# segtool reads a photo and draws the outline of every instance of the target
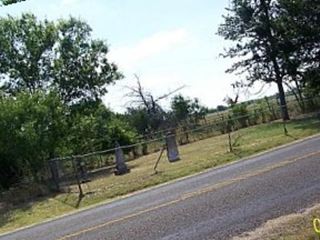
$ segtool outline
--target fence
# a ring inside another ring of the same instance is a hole
[[[182,146],[204,139],[221,135],[226,133],[226,138],[222,137],[226,147],[229,151],[233,151],[237,141],[238,130],[244,128],[263,123],[272,123],[281,119],[281,108],[275,99],[270,99],[266,101],[262,100],[246,106],[247,111],[238,113],[230,110],[218,113],[200,121],[199,123],[192,123],[175,128],[165,129],[145,136],[138,142],[134,144],[125,146],[116,146],[113,148],[81,155],[62,157],[49,160],[43,168],[38,170],[39,174],[39,180],[36,181],[42,184],[35,184],[33,179],[23,178],[18,186],[12,186],[12,191],[3,192],[0,197],[6,199],[10,202],[14,201],[19,202],[19,198],[23,201],[27,200],[26,196],[39,196],[48,194],[48,187],[55,190],[66,192],[76,192],[82,195],[93,190],[95,186],[89,180],[103,179],[117,171],[116,156],[116,152],[122,152],[123,163],[130,163],[131,166],[139,162],[142,156],[149,161],[148,164],[156,167],[157,162],[161,159],[160,156],[163,151],[166,144],[166,137],[171,136],[175,136],[178,149],[180,151]],[[320,98],[315,99],[304,99],[303,103],[305,108],[301,109],[300,104],[293,100],[289,100],[287,106],[291,117],[296,117],[301,115],[302,113],[313,112],[320,110]],[[285,122],[281,127],[285,133]],[[86,186],[84,192],[81,188],[83,184]],[[183,157],[187,154],[182,151]],[[17,192],[22,195],[17,197]],[[17,187],[20,191],[14,191]],[[151,167],[149,171],[154,171]]]
[[[81,196],[83,194],[81,183],[85,183],[93,179],[111,174],[116,171],[119,166],[118,158],[120,153],[123,163],[137,159],[142,156],[163,150],[166,143],[166,138],[174,136],[178,146],[188,144],[199,140],[216,136],[223,134],[228,134],[229,138],[229,151],[233,150],[232,132],[251,126],[263,123],[269,123],[281,119],[281,107],[274,101],[269,101],[266,106],[254,104],[246,107],[251,110],[244,114],[237,114],[233,112],[218,113],[214,118],[203,121],[199,124],[196,123],[182,126],[174,129],[173,128],[162,130],[146,136],[144,140],[134,144],[125,146],[115,146],[115,148],[90,153],[82,155],[64,157],[48,160],[47,175],[51,186],[57,190],[70,191],[69,186],[73,186],[78,185]],[[299,109],[300,104],[295,101],[288,101],[287,108],[292,118],[307,112],[313,112],[319,109],[320,103],[320,99],[304,99],[305,109]],[[283,128],[285,133],[287,132],[284,121]],[[161,159],[159,157],[157,162]]]

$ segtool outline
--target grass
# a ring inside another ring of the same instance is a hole
[[[119,176],[115,176],[111,174],[95,179],[88,183],[83,185],[84,192],[88,194],[79,202],[78,193],[76,186],[71,186],[71,192],[54,195],[43,198],[39,198],[29,202],[15,206],[11,206],[1,207],[0,201],[0,233],[2,233],[32,224],[41,222],[47,219],[69,213],[78,209],[94,205],[103,202],[110,201],[115,198],[121,196],[152,186],[199,172],[220,165],[237,160],[241,157],[245,157],[283,144],[315,134],[320,132],[320,119],[310,118],[303,120],[298,120],[290,121],[287,126],[290,136],[284,136],[282,124],[278,122],[260,125],[240,130],[232,134],[234,138],[238,137],[237,145],[235,149],[236,154],[228,152],[228,139],[227,135],[223,135],[203,140],[179,147],[180,154],[182,160],[174,163],[170,163],[166,160],[166,156],[163,156],[158,167],[159,174],[154,174],[153,167],[157,158],[159,153],[150,154],[128,163],[131,170],[130,174]]]
[[[242,234],[243,236],[236,237],[232,240],[257,240],[261,239],[270,240],[320,240],[320,235],[314,232],[313,225],[313,219],[320,218],[320,205],[318,204],[313,207],[306,210],[302,213],[296,214],[292,214],[268,221],[267,223],[258,228],[252,232]]]

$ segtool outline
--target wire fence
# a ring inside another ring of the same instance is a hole
[[[60,190],[72,185],[78,184],[81,190],[81,184],[89,181],[92,179],[105,176],[114,173],[117,169],[117,151],[121,152],[124,163],[138,159],[142,156],[161,151],[161,155],[166,146],[168,137],[174,137],[178,148],[183,145],[188,144],[204,139],[224,134],[229,134],[229,147],[231,152],[232,144],[231,133],[240,129],[264,123],[269,123],[281,119],[281,110],[282,106],[275,101],[264,105],[260,103],[247,106],[247,112],[237,113],[231,111],[222,113],[218,113],[210,119],[206,119],[201,122],[162,130],[148,135],[145,139],[134,144],[122,146],[115,146],[114,148],[78,155],[56,158],[48,161],[47,172],[47,176],[50,183],[56,190]],[[288,101],[287,108],[292,118],[293,117],[309,112],[313,112],[319,110],[320,104],[320,99],[311,98],[302,100],[306,107],[303,109],[300,108],[301,104],[293,100]],[[284,123],[284,132],[286,130]]]
[[[178,151],[184,145],[190,144],[201,140],[225,134],[224,141],[227,150],[232,151],[238,139],[239,135],[238,130],[260,124],[279,122],[281,118],[281,110],[282,106],[274,99],[266,101],[262,100],[246,106],[246,111],[240,112],[229,110],[215,114],[201,120],[197,123],[184,124],[175,128],[169,128],[149,134],[139,141],[133,144],[122,146],[116,146],[113,148],[88,153],[80,155],[65,156],[48,160],[47,164],[41,169],[39,169],[40,181],[53,190],[66,192],[77,191],[81,196],[88,192],[95,190],[93,189],[82,190],[83,186],[95,188],[90,182],[100,178],[104,178],[118,172],[128,173],[130,170],[121,168],[130,162],[130,166],[135,165],[135,161],[140,159],[145,156],[146,161],[153,161],[155,173],[158,163],[166,150],[168,156],[168,139],[173,137],[176,144],[172,149]],[[316,112],[320,110],[320,98],[303,99],[304,109],[301,109],[301,104],[292,99],[287,102],[287,108],[292,118],[300,116],[305,113],[312,112]],[[46,189],[33,187],[25,189],[31,193],[25,195],[37,195],[46,194]],[[18,202],[19,197],[8,194],[7,199],[15,198]],[[21,179],[21,183],[28,183],[28,179]],[[285,129],[285,121],[284,124],[279,125]],[[183,153],[183,158],[187,153]],[[17,191],[12,191],[13,195]],[[19,192],[23,195],[20,188]],[[188,150],[188,154],[192,153]]]

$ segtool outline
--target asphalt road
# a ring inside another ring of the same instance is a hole
[[[0,239],[34,240],[55,239],[63,240],[68,239],[129,239],[153,239],[171,239],[226,239],[254,229],[270,219],[296,212],[320,202],[320,137],[315,137],[253,158],[252,158],[206,172],[199,175],[184,179],[165,185],[101,206],[6,235],[1,236]]]

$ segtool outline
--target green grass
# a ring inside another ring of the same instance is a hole
[[[182,161],[174,163],[170,163],[166,160],[166,156],[163,156],[158,167],[159,173],[155,175],[153,171],[153,167],[159,153],[150,154],[128,163],[131,170],[130,174],[120,176],[108,175],[93,180],[83,186],[84,192],[88,193],[79,204],[78,199],[78,194],[76,186],[71,186],[71,192],[58,194],[50,197],[36,199],[32,202],[21,204],[17,206],[11,206],[1,209],[1,201],[0,204],[0,233],[10,231],[20,227],[36,223],[71,212],[84,207],[103,202],[110,201],[115,198],[121,196],[152,186],[192,174],[220,165],[237,160],[241,157],[245,157],[283,144],[315,134],[320,132],[320,121],[316,119],[307,119],[305,120],[297,120],[289,122],[287,126],[290,136],[284,136],[282,124],[276,122],[243,129],[233,133],[233,138],[238,137],[238,143],[235,150],[235,154],[228,152],[228,139],[226,135],[222,135],[179,147]]]

